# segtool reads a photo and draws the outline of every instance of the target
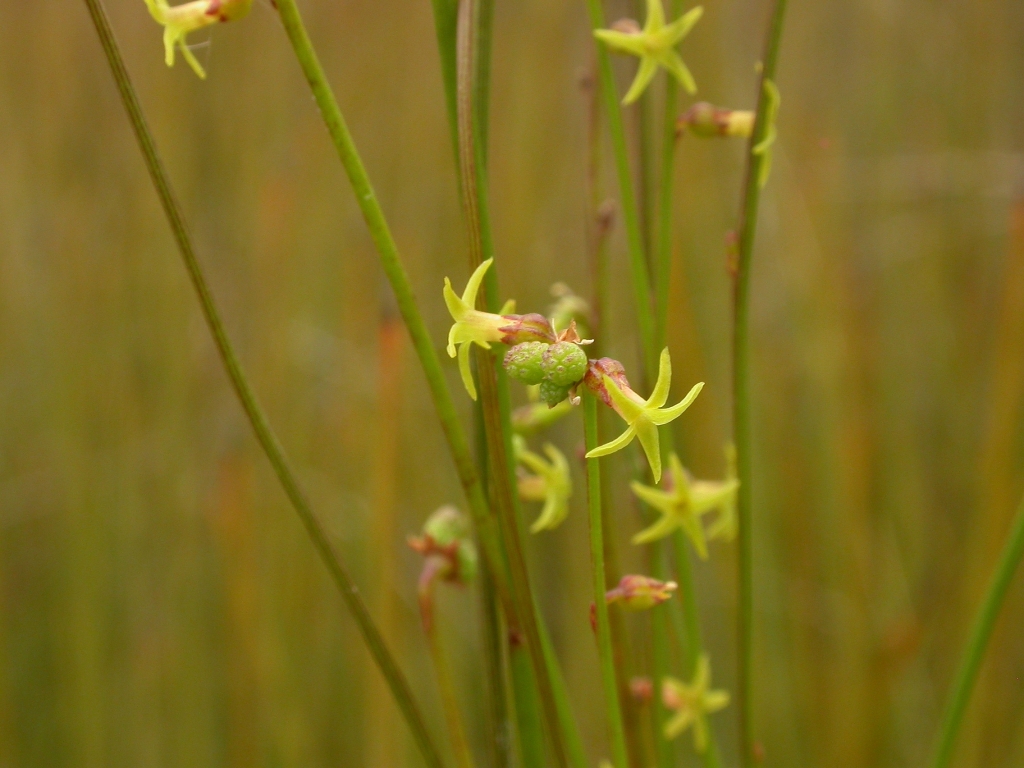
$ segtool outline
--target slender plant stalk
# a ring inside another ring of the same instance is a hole
[[[428,646],[442,700],[442,704],[457,768],[472,768],[473,761],[461,717],[456,689],[452,680],[449,664],[444,650],[436,614],[436,605],[434,589],[440,570],[445,564],[440,558],[432,557],[426,560],[418,582],[418,595],[422,625],[428,640]]]
[[[654,695],[650,712],[656,764],[660,768],[671,768],[675,763],[675,742],[664,738],[662,728],[669,716],[669,710],[665,706],[659,693],[662,681],[671,673],[672,665],[671,643],[669,633],[669,612],[673,606],[655,606],[651,613],[653,680]],[[667,554],[668,542],[663,540],[654,543],[650,550],[651,573],[656,578],[663,581],[670,581]]]
[[[658,351],[656,345],[654,313],[649,269],[645,253],[641,219],[634,189],[628,147],[610,58],[603,46],[595,42],[599,85],[612,146],[619,185],[621,211],[627,238],[634,295],[647,381],[655,381]],[[592,29],[596,30],[605,27],[605,16],[601,0],[586,0]]]
[[[505,639],[508,635],[493,583],[493,576],[488,568],[480,568],[480,593],[483,616],[482,627],[488,696],[487,743],[493,768],[510,768],[514,763],[514,752],[505,673]],[[478,463],[484,473],[484,482],[487,483],[487,454],[482,412],[476,407],[474,411],[475,443]],[[527,682],[532,686],[532,678]]]
[[[674,77],[666,77],[663,113],[661,161],[659,184],[656,232],[654,254],[654,277],[656,328],[656,349],[664,346],[667,340],[668,301],[671,277],[672,257],[672,223],[674,180],[674,165],[677,140],[676,115],[679,89]],[[678,18],[682,12],[683,0],[671,0],[669,18]]]
[[[746,173],[738,228],[734,283],[733,360],[733,424],[739,482],[738,497],[738,679],[737,704],[739,712],[740,766],[749,766],[754,760],[753,683],[752,458],[750,411],[749,330],[750,265],[755,238],[760,190],[759,176],[767,155],[753,151],[767,133],[766,114],[769,100],[765,97],[764,80],[774,80],[787,0],[776,0],[767,32],[758,91],[758,103],[754,128],[748,144]]]
[[[600,465],[598,457],[586,460],[587,474],[587,489],[594,598],[597,620],[598,647],[614,768],[625,768],[627,761],[625,735],[613,656],[608,609],[605,597],[606,591],[601,492]],[[583,392],[585,443],[587,452],[598,446],[597,403],[595,397],[588,392]]]
[[[481,401],[491,469],[491,484],[502,538],[510,567],[512,595],[532,667],[545,725],[557,765],[568,768],[565,744],[550,675],[540,636],[537,608],[531,588],[522,545],[513,478],[510,409],[507,383],[497,362],[484,350],[480,349],[477,356]],[[469,236],[470,267],[474,268],[494,254],[490,222],[486,170],[481,159],[482,149],[479,137],[479,124],[484,120],[474,107],[474,98],[483,88],[476,76],[477,42],[481,39],[480,24],[490,16],[480,14],[477,0],[460,0],[456,49],[458,137],[462,195]],[[498,309],[496,268],[491,267],[485,279],[486,305],[491,312]]]
[[[950,763],[957,734],[972,692],[984,654],[1013,577],[1024,555],[1024,498],[1017,509],[1014,523],[973,628],[945,710],[936,750],[931,764],[932,768],[946,768]]]
[[[685,646],[687,675],[692,676],[696,670],[699,657],[703,650],[703,645],[699,614],[686,537],[680,529],[673,534],[672,543],[676,558],[676,573],[679,580],[686,638]],[[703,760],[706,768],[719,768],[720,762],[713,726],[710,722],[708,726],[709,731],[708,746],[703,755]]]
[[[180,206],[171,186],[104,9],[100,0],[85,0],[150,175],[199,300],[206,321],[227,374],[251,426],[273,469],[343,597],[374,659],[385,678],[427,764],[441,768],[443,764],[429,734],[405,677],[376,627],[356,587],[303,493],[281,446],[257,400],[231,344],[199,261]]]
[[[511,596],[505,559],[493,518],[490,514],[482,484],[438,356],[417,304],[408,276],[401,262],[395,242],[343,116],[311,42],[294,0],[277,0],[276,4],[284,27],[349,180],[390,284],[423,372],[464,491],[485,558],[495,577],[495,585],[504,606],[510,607]]]

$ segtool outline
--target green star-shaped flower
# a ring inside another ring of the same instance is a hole
[[[645,400],[627,386],[621,385],[605,373],[602,377],[603,384],[614,409],[628,424],[626,431],[613,441],[597,447],[586,454],[587,458],[606,456],[625,447],[638,437],[646,455],[656,483],[660,481],[662,470],[659,439],[657,427],[666,424],[679,417],[693,402],[703,387],[703,382],[696,384],[680,402],[668,408],[663,407],[669,395],[671,380],[671,363],[668,348],[661,352],[658,378],[650,397]]]
[[[637,100],[656,74],[659,65],[667,70],[692,95],[698,90],[691,73],[674,48],[697,22],[703,13],[702,6],[695,7],[671,24],[666,24],[661,0],[647,0],[647,16],[644,28],[625,31],[610,29],[595,30],[594,35],[613,50],[640,57],[640,65],[636,76],[622,103],[629,104]]]
[[[510,313],[516,308],[513,300],[506,301],[499,315],[475,309],[480,285],[493,259],[488,259],[480,264],[470,277],[461,298],[454,292],[449,278],[445,277],[443,295],[450,314],[454,321],[449,333],[447,351],[450,357],[458,357],[459,368],[462,380],[467,392],[472,399],[476,401],[477,393],[470,366],[470,351],[474,343],[489,350],[493,341],[512,345],[530,341],[554,343],[555,337],[549,321],[541,315],[535,314],[518,315]]]
[[[175,58],[175,49],[179,48],[187,63],[200,78],[205,78],[205,71],[186,44],[186,38],[189,33],[216,23],[230,21],[246,15],[251,8],[252,0],[196,0],[175,6],[170,6],[167,0],[145,0],[151,16],[164,27],[165,59],[167,66],[173,66]]]
[[[541,513],[532,525],[530,531],[537,534],[540,530],[553,529],[562,523],[569,513],[569,500],[572,494],[572,484],[569,466],[565,456],[559,449],[550,443],[546,443],[543,449],[549,461],[529,450],[521,437],[515,436],[515,453],[517,462],[524,465],[535,474],[521,473],[518,479],[518,493],[523,500],[545,502]]]
[[[669,477],[664,490],[644,485],[635,481],[631,485],[634,494],[661,514],[660,519],[633,537],[633,544],[644,544],[665,537],[680,527],[686,533],[702,560],[708,557],[707,538],[731,538],[735,533],[735,516],[734,507],[739,483],[733,474],[724,482],[691,480],[676,454],[672,453],[669,459]],[[701,516],[716,509],[720,510],[720,516],[706,534],[701,521]]]
[[[707,715],[724,708],[729,702],[729,694],[722,690],[709,690],[711,678],[710,662],[707,654],[702,654],[698,660],[693,681],[688,685],[674,678],[666,678],[662,684],[662,698],[664,705],[675,713],[664,727],[665,739],[673,739],[692,724],[695,750],[699,753],[704,753],[708,745],[708,730]]]

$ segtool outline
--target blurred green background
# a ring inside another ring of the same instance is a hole
[[[782,50],[780,138],[762,212],[754,272],[757,726],[770,767],[921,766],[964,639],[1024,483],[1024,5],[1012,0],[869,0],[857,3],[792,1]],[[0,766],[380,766],[420,764],[357,633],[249,431],[216,357],[81,2],[5,2],[0,13]],[[110,0],[108,9],[244,363],[313,500],[401,659],[440,737],[444,728],[413,597],[419,563],[403,542],[439,504],[462,501],[455,475],[361,218],[276,17],[264,2],[246,19],[194,37],[210,79],[163,66],[160,33],[140,0]],[[580,84],[593,55],[582,1],[497,0],[490,177],[502,291],[524,311],[545,309],[555,280],[589,292],[585,250],[588,98]],[[307,21],[385,208],[440,350],[449,324],[439,291],[445,274],[460,286],[469,272],[428,1],[306,0]],[[720,477],[729,425],[729,295],[724,242],[738,209],[742,145],[685,139],[680,143],[670,338],[678,391],[701,379],[706,390],[680,423],[685,459],[698,476]],[[578,461],[576,509],[562,529],[530,538],[531,562],[594,765],[606,751],[596,654],[587,622],[590,568]],[[1024,579],[1017,578],[991,647],[957,753],[958,766],[1024,766]],[[750,107],[767,3],[707,0],[705,16],[683,46],[705,100]],[[704,628],[719,685],[734,689],[734,547],[720,545],[696,568]],[[478,746],[484,696],[475,593],[444,589],[441,618]],[[607,310],[606,351],[635,366],[635,334],[622,231],[612,235],[612,301]],[[626,570],[643,570],[643,555],[627,544],[642,522],[627,495],[628,461],[614,463],[617,533]],[[728,763],[735,754],[735,709],[714,718]],[[582,440],[575,415],[552,433],[567,454]],[[641,673],[646,616],[631,622]],[[617,61],[624,84],[635,65]],[[606,167],[603,196],[616,189]]]

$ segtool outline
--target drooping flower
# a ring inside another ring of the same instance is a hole
[[[489,259],[479,265],[472,274],[461,297],[454,292],[450,281],[446,276],[443,292],[445,303],[454,322],[449,333],[447,351],[450,357],[458,357],[459,368],[462,380],[467,392],[474,401],[477,396],[470,366],[470,351],[474,344],[490,350],[492,343],[496,342],[513,345],[531,341],[554,343],[555,337],[548,320],[539,314],[516,315],[512,314],[494,314],[476,309],[477,294],[485,274],[493,260]]]
[[[478,565],[476,548],[472,539],[469,522],[457,508],[450,506],[443,506],[434,512],[424,524],[421,535],[408,537],[407,542],[412,549],[423,556],[424,561],[418,581],[418,595],[422,623],[428,634],[432,632],[434,606],[433,589],[438,580],[463,585],[470,583],[475,577]]]
[[[529,450],[521,437],[516,436],[514,443],[516,460],[534,473],[520,472],[518,479],[518,493],[523,500],[545,502],[541,513],[530,528],[532,533],[555,528],[563,522],[569,511],[569,500],[572,494],[572,484],[569,466],[565,456],[558,448],[548,442],[543,447],[548,460]]]
[[[667,408],[663,407],[669,395],[671,380],[671,363],[668,348],[661,352],[658,378],[650,397],[645,400],[630,388],[621,364],[608,358],[591,362],[584,383],[627,422],[627,429],[617,439],[593,449],[586,454],[587,458],[606,456],[627,446],[635,436],[639,439],[646,455],[656,482],[660,481],[662,471],[659,436],[657,428],[679,417],[693,402],[703,387],[703,382],[694,385],[686,396],[677,404]]]
[[[675,713],[664,726],[665,739],[673,739],[688,727],[692,726],[695,751],[702,754],[706,751],[709,739],[707,715],[724,708],[729,702],[729,694],[722,690],[709,690],[711,679],[710,661],[706,654],[702,654],[697,663],[693,680],[689,685],[671,677],[665,678],[662,683],[662,700],[664,705]]]
[[[614,51],[640,57],[640,64],[636,76],[622,103],[629,104],[637,100],[652,80],[659,66],[664,68],[691,94],[696,93],[696,85],[691,73],[675,49],[676,45],[685,37],[702,15],[703,9],[698,5],[670,24],[666,24],[661,0],[647,0],[647,17],[642,30],[632,19],[618,23],[611,29],[595,30],[594,35]]]
[[[205,71],[186,44],[186,38],[189,33],[210,25],[239,19],[249,13],[253,0],[193,0],[180,5],[172,6],[165,0],[145,0],[151,16],[160,24],[164,26],[165,59],[167,66],[174,66],[176,48],[180,50],[187,63],[200,78],[205,78]]]
[[[708,559],[707,538],[730,538],[735,532],[735,505],[738,483],[733,470],[725,481],[719,482],[713,481],[691,480],[676,454],[672,453],[669,458],[669,470],[664,489],[647,486],[634,480],[631,486],[634,494],[660,514],[660,518],[650,526],[633,537],[633,544],[645,544],[664,537],[681,528],[689,538],[701,559]],[[701,519],[703,515],[716,509],[720,511],[719,518],[706,534]]]

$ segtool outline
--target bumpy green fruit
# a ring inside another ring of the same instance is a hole
[[[540,388],[539,393],[541,398],[549,407],[553,407],[567,398],[571,386],[565,386],[559,385],[548,379],[544,379],[540,384]]]
[[[526,342],[513,346],[506,354],[503,365],[510,377],[525,384],[532,385],[540,383],[545,375],[542,363],[545,351],[549,345],[542,342]]]
[[[549,345],[543,353],[542,366],[544,374],[553,384],[564,387],[571,386],[583,378],[587,369],[587,357],[585,353],[577,344],[570,342],[559,342]]]

